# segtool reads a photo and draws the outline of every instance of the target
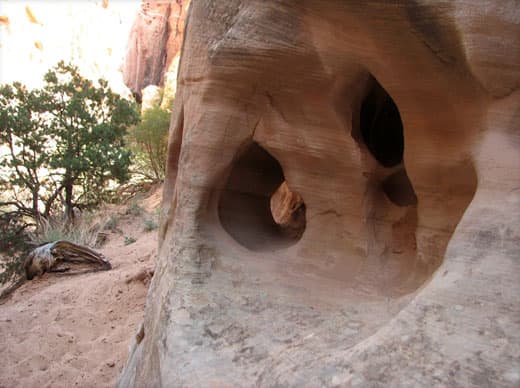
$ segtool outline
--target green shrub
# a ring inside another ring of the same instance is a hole
[[[145,111],[142,116],[140,123],[130,128],[129,135],[131,141],[133,145],[134,157],[134,161],[137,171],[146,177],[156,181],[164,181],[168,134],[170,119],[170,111],[158,107],[154,107]]]
[[[125,246],[128,245],[135,243],[137,240],[133,237],[129,236],[125,236],[124,240],[124,244]]]
[[[158,228],[158,224],[156,222],[153,218],[149,218],[144,220],[144,231],[149,232],[154,230]]]
[[[119,218],[117,215],[113,214],[111,214],[108,218],[104,225],[104,230],[109,230],[113,232],[115,232],[118,230]]]
[[[126,211],[126,214],[134,216],[139,216],[143,214],[144,210],[140,205],[135,202],[132,202],[128,207]]]
[[[23,272],[23,266],[25,255],[32,247],[27,244],[27,230],[28,225],[18,222],[17,219],[10,219],[9,214],[1,213],[0,218],[0,285],[15,281]]]

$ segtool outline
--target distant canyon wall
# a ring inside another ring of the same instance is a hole
[[[146,86],[155,85],[165,87],[167,95],[173,95],[175,91],[175,82],[178,60],[182,44],[184,25],[190,0],[177,0],[175,1],[143,1],[130,32],[126,56],[123,67],[123,74],[124,82],[136,97],[139,102],[142,98],[142,91]]]

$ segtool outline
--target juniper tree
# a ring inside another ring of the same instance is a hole
[[[73,209],[97,202],[106,191],[107,184],[112,180],[122,182],[129,178],[130,152],[125,148],[124,139],[127,127],[137,122],[138,114],[133,103],[112,92],[106,80],[101,79],[96,83],[81,76],[77,67],[62,61],[44,75],[44,85],[41,89],[29,90],[18,82],[0,87],[0,188],[3,192],[0,202],[0,206],[20,215],[26,215],[36,219],[49,216],[60,205],[69,219],[73,218]]]

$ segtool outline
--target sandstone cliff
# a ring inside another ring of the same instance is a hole
[[[131,89],[132,93],[140,98],[143,89],[149,85],[165,86],[169,72],[175,72],[169,77],[176,77],[175,59],[180,53],[185,20],[189,3],[189,0],[178,0],[174,1],[142,1],[140,10],[136,17],[129,36],[127,52],[123,67],[123,73],[125,84]]]

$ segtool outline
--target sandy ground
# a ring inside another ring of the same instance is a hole
[[[47,274],[23,285],[8,299],[0,305],[0,387],[113,387],[126,361],[131,340],[142,317],[149,279],[138,279],[139,275],[154,267],[157,241],[156,231],[144,232],[144,220],[155,214],[160,201],[160,189],[139,203],[147,211],[140,215],[125,214],[125,206],[113,210],[119,217],[118,232],[111,232],[106,243],[99,249],[111,262],[113,269],[109,271],[70,276]],[[134,237],[137,241],[125,246],[125,237]]]

